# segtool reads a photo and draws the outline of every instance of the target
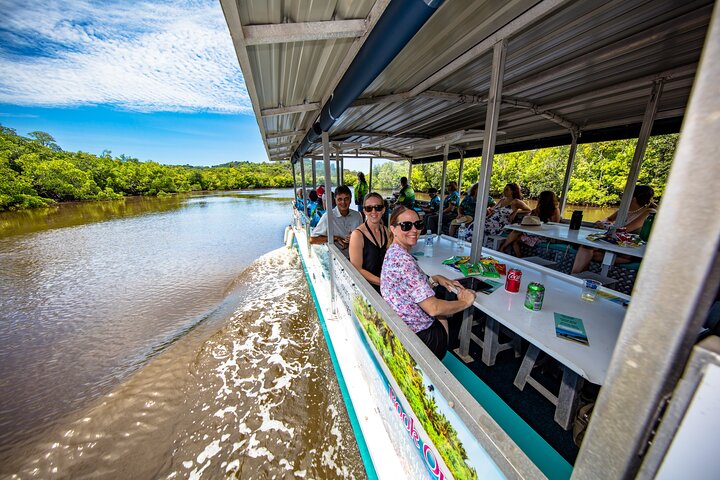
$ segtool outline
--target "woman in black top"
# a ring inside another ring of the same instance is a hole
[[[390,231],[383,225],[382,220],[385,210],[385,202],[381,195],[375,192],[371,192],[365,196],[363,204],[366,220],[362,225],[352,232],[349,247],[350,261],[368,282],[379,292],[381,270],[386,250],[389,244]]]

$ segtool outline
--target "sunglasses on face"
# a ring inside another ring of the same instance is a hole
[[[406,232],[410,231],[413,226],[418,230],[422,230],[424,226],[424,222],[421,220],[417,220],[419,221],[411,222],[410,221],[400,222],[396,223],[394,226],[399,226],[402,231]]]
[[[384,207],[383,205],[367,205],[363,207],[363,208],[365,212],[370,212],[373,210],[375,210],[377,212],[383,211]]]

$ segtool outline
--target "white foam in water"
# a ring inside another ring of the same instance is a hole
[[[263,257],[256,263],[259,274],[248,280],[252,286],[252,293],[234,313],[224,331],[207,342],[205,350],[210,353],[201,362],[215,362],[215,367],[208,370],[215,378],[207,383],[216,385],[213,395],[216,406],[213,410],[216,422],[209,422],[202,428],[211,428],[218,434],[225,429],[233,434],[216,435],[197,458],[192,478],[217,477],[217,470],[206,470],[215,456],[224,460],[222,474],[242,476],[241,472],[258,476],[273,475],[268,468],[280,468],[302,479],[312,471],[311,477],[354,477],[352,470],[346,465],[348,453],[342,450],[344,439],[338,422],[347,420],[338,415],[338,407],[327,399],[327,417],[318,433],[321,442],[303,437],[303,441],[312,441],[313,449],[302,454],[306,459],[300,463],[292,456],[275,461],[281,451],[285,457],[294,446],[295,432],[299,428],[307,435],[301,425],[288,424],[288,420],[297,422],[298,414],[296,405],[284,406],[290,398],[297,402],[296,388],[306,393],[308,386],[298,386],[295,382],[317,384],[317,347],[325,348],[316,320],[308,321],[304,316],[308,306],[301,310],[300,302],[309,302],[308,294],[298,288],[304,280],[294,252],[277,251]],[[301,398],[299,406],[312,405],[314,400]],[[327,379],[320,378],[323,391]],[[350,449],[356,448],[351,440]],[[261,463],[250,463],[255,459]]]

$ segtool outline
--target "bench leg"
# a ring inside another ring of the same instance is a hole
[[[482,360],[485,365],[489,366],[493,366],[500,351],[499,335],[500,325],[496,320],[489,316],[487,316],[482,350]]]
[[[472,334],[473,318],[473,309],[468,309],[463,314],[463,318],[459,334],[459,341],[460,343],[458,348],[453,351],[466,363],[470,363],[474,360],[470,354],[469,351]]]
[[[523,359],[519,370],[514,381],[514,384],[518,389],[522,391],[527,382],[530,377],[533,368],[541,351],[535,346],[530,344],[525,356]]]
[[[568,430],[572,425],[576,411],[579,398],[579,392],[582,387],[584,381],[582,377],[568,368],[563,366],[563,376],[558,398],[554,419],[563,429]]]

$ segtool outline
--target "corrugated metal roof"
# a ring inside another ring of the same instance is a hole
[[[382,103],[355,102],[331,128],[331,139],[352,142],[396,151],[415,158],[438,154],[434,144],[427,139],[467,130],[472,138],[463,148],[480,148],[477,131],[484,127],[492,57],[492,44],[498,35],[548,3],[560,5],[507,37],[508,43],[501,112],[499,122],[498,148],[523,141],[567,134],[569,129],[538,114],[544,111],[587,132],[613,127],[616,136],[624,125],[630,133],[641,121],[654,79],[661,76],[666,78],[656,119],[678,119],[683,116],[713,5],[711,0],[621,0],[601,2],[593,0],[541,2],[536,0],[493,1],[457,0],[445,2],[411,41],[365,91],[361,98],[379,102],[378,97],[402,94]],[[319,109],[263,117],[265,110],[324,103],[365,37],[323,39],[245,46],[243,29],[248,26],[364,19],[369,28],[387,3],[366,0],[273,2],[222,0],[246,81],[251,77],[249,90],[271,159],[289,158],[315,119]],[[474,47],[480,54],[447,75],[428,80]],[[295,136],[276,137],[281,132],[300,132]]]

